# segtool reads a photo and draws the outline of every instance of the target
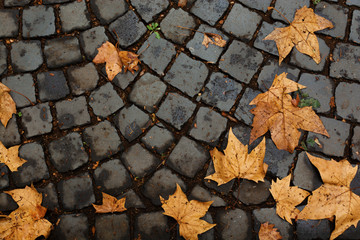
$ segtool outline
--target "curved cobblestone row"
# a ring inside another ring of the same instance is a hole
[[[265,182],[259,184],[244,179],[238,183],[233,181],[220,186],[203,178],[215,171],[208,151],[214,147],[225,148],[227,140],[227,133],[230,127],[243,144],[248,144],[252,120],[249,103],[256,95],[270,86],[276,73],[289,72],[289,78],[307,86],[304,92],[319,100],[321,106],[317,111],[331,137],[327,138],[313,133],[303,134],[302,141],[317,138],[322,145],[309,146],[309,151],[326,158],[347,159],[355,165],[360,159],[360,2],[355,0],[334,0],[322,1],[315,6],[310,0],[236,0],[189,0],[185,8],[179,9],[175,0],[142,1],[138,0],[0,0],[0,81],[10,88],[27,96],[36,105],[32,106],[23,96],[11,92],[20,114],[13,116],[6,129],[0,124],[0,139],[6,147],[21,144],[20,156],[29,161],[16,172],[10,172],[5,165],[0,165],[0,211],[7,213],[18,207],[4,191],[32,184],[44,195],[43,205],[49,209],[46,216],[55,226],[49,239],[136,239],[180,239],[174,220],[163,215],[158,195],[166,198],[174,192],[177,182],[191,200],[214,201],[204,219],[218,225],[198,238],[203,239],[255,239],[261,223],[268,221],[277,227],[284,239],[328,239],[334,226],[330,221],[298,221],[291,225],[276,215],[274,201],[269,191],[271,181],[293,173],[293,184],[310,191],[321,185],[321,177],[299,147],[293,154],[277,149],[271,140],[267,138],[265,162],[270,165]],[[275,27],[283,27],[287,23],[276,11],[267,10],[269,6],[277,8],[291,21],[295,10],[305,5],[314,7],[316,13],[332,21],[335,27],[318,33],[322,60],[318,66],[313,60],[294,49],[282,65],[278,67],[278,55],[274,41],[261,41]],[[115,44],[117,40],[120,48],[140,53],[141,69],[133,75],[129,72],[119,74],[112,82],[108,82],[103,65],[94,65],[92,61],[102,43],[108,40]],[[102,191],[118,197],[126,196],[126,212],[119,214],[95,214],[91,204],[100,203]],[[203,33],[181,29],[178,25],[196,30],[220,34],[227,42],[224,48],[213,45],[206,48],[202,45]],[[360,227],[350,227],[338,239],[359,239]],[[159,22],[161,39],[147,31],[146,24]],[[360,172],[353,181],[353,186],[360,186]]]

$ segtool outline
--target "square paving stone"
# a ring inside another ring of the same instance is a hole
[[[61,23],[62,31],[67,32],[69,32],[75,30],[83,30],[88,28],[91,27],[89,13],[88,13],[85,1],[75,1],[67,4],[61,5],[60,4],[59,10],[59,14]]]
[[[170,69],[165,76],[164,80],[190,96],[192,97],[200,91],[203,86],[209,72],[205,64],[200,61],[193,60],[185,54],[181,53],[176,59],[174,63]]]
[[[224,71],[228,73],[240,81],[245,83],[249,83],[254,74],[256,73],[261,64],[263,60],[262,54],[258,51],[246,45],[245,43],[234,40],[228,49],[222,57],[225,60],[220,62],[219,67]]]
[[[201,95],[201,101],[216,107],[223,111],[230,111],[231,107],[233,106],[238,95],[241,92],[242,88],[241,84],[227,77],[223,73],[216,72],[211,75],[210,80],[206,85],[204,91]]]
[[[139,59],[142,61],[159,74],[163,75],[165,69],[172,59],[176,53],[175,46],[168,41],[164,39],[157,39],[155,35],[156,34],[152,34],[137,52],[142,54]]]
[[[19,6],[24,6],[30,3],[31,0],[4,0],[4,6],[8,7]]]
[[[191,13],[192,13],[198,17],[205,21],[211,25],[215,25],[215,24],[225,12],[229,5],[229,2],[226,0],[208,1],[210,0],[197,0],[191,9]]]
[[[136,144],[132,146],[125,152],[120,156],[128,170],[133,174],[133,176],[141,178],[145,176],[145,175],[149,175],[161,162],[158,158],[145,149],[139,144]]]
[[[22,145],[19,149],[19,156],[28,161],[18,168],[18,171],[12,172],[12,176],[15,184],[18,187],[23,187],[37,181],[49,178],[49,174],[47,166],[45,161],[44,152],[42,147],[39,143],[33,142],[34,143],[29,143]]]
[[[95,14],[102,24],[107,24],[111,22],[117,18],[118,17],[122,15],[128,10],[128,6],[125,0],[90,0],[91,7]]]
[[[102,117],[106,117],[111,114],[115,112],[119,109],[124,106],[124,102],[123,101],[115,90],[110,82],[107,83],[91,93],[89,97],[89,104],[92,108],[95,114]]]
[[[82,32],[80,34],[79,41],[80,39],[80,44],[88,60],[92,60],[96,55],[98,53],[97,48],[98,48],[104,43],[109,40],[105,33],[105,28],[102,26],[98,26],[93,28],[92,28]]]
[[[360,54],[360,46],[354,46],[349,44],[343,43],[338,43],[335,48],[333,52],[333,56],[334,62],[331,63],[330,68],[330,76],[332,77],[339,78],[343,77],[349,79],[360,81],[360,61],[358,57]]]
[[[85,65],[78,67],[69,67],[67,71],[69,83],[71,90],[73,94],[78,95],[82,94],[87,91],[93,90],[97,85],[99,78],[98,73],[93,63],[89,63]]]
[[[131,101],[141,108],[150,112],[154,111],[164,94],[166,90],[167,86],[157,77],[149,73],[145,73],[135,84],[133,87],[129,97]]]
[[[91,151],[91,157],[92,161],[98,161],[109,157],[117,152],[122,149],[122,143],[119,137],[115,128],[111,124],[111,123],[105,120],[94,126],[86,128],[83,132],[86,144],[89,144]]]
[[[198,185],[196,185],[191,192],[188,198],[190,202],[190,200],[196,200],[204,202],[211,201],[213,201],[214,202],[210,205],[213,207],[222,207],[226,206],[226,202],[221,198],[215,195],[210,193],[209,191],[202,187]]]
[[[254,45],[254,47],[272,54],[278,56],[278,50],[275,41],[269,40],[265,40],[263,39],[272,32],[276,28],[281,28],[286,27],[286,25],[280,22],[274,22],[273,24],[263,21],[263,22],[255,40]]]
[[[1,42],[0,43],[0,75],[4,73],[7,69],[7,52],[8,52],[5,45]]]
[[[327,131],[330,136],[330,138],[322,135],[313,133],[314,132],[309,132],[307,140],[317,138],[321,145],[321,147],[316,144],[312,146],[308,146],[310,151],[317,151],[322,152],[325,154],[335,156],[340,156],[338,157],[344,156],[345,149],[347,140],[349,136],[350,132],[350,124],[334,119],[326,118],[321,116],[320,118],[324,125]]]
[[[72,239],[83,240],[88,239],[89,231],[89,225],[88,220],[86,215],[82,213],[78,213],[76,214],[71,214],[61,215],[59,218],[59,224],[56,225],[55,229],[51,234],[51,239],[60,240],[68,239]]]
[[[169,123],[176,128],[180,130],[183,125],[186,123],[193,113],[196,107],[196,105],[192,102],[186,98],[176,93],[174,93],[170,92],[164,102],[161,105],[158,112],[157,111],[156,116],[164,120]]]
[[[12,118],[11,118],[6,127],[6,129],[0,122],[0,140],[3,144],[4,146],[8,148],[8,147],[16,145],[21,143],[20,135],[18,129],[15,116]]]
[[[18,35],[19,27],[18,21],[17,19],[19,16],[19,10],[13,9],[1,9],[0,12],[0,23],[1,21],[0,36],[1,38],[6,37],[15,37]]]
[[[124,90],[125,89],[129,86],[130,83],[134,81],[137,76],[141,71],[141,66],[139,66],[139,70],[137,71],[133,74],[129,71],[125,72],[120,73],[122,74],[117,74],[113,80],[112,79],[112,83]],[[106,74],[105,67],[102,70],[103,73]]]
[[[360,84],[352,83],[348,83],[342,82],[336,87],[335,97],[337,114],[346,119],[349,119],[353,121],[360,122],[360,108],[359,104],[360,100],[360,93],[359,95],[360,88]]]
[[[0,210],[3,211],[12,211],[18,208],[18,207],[17,203],[13,200],[11,196],[3,192],[1,192],[0,195]]]
[[[181,174],[186,176],[192,179],[200,169],[202,169],[206,161],[210,159],[210,155],[209,155],[207,150],[199,144],[192,140],[186,137],[182,137],[179,142],[171,153],[169,157],[167,162],[168,166]]]
[[[138,108],[136,106],[132,105],[133,106],[126,107],[121,110],[115,117],[115,122],[116,126],[120,129],[121,133],[128,141],[132,141],[142,134],[144,130],[150,126],[151,122],[151,121],[148,115],[143,112]]]
[[[350,35],[349,39],[352,41],[353,41],[358,44],[360,44],[360,10],[354,10],[353,13],[352,22],[350,31]],[[359,4],[360,6],[360,1]],[[1,69],[0,71],[1,73]]]
[[[81,137],[79,133],[73,132],[57,140],[52,141],[49,145],[49,151],[51,156],[50,159],[52,163],[58,171],[63,172],[74,170],[78,168],[88,162],[88,156],[84,149]]]
[[[259,1],[249,0],[241,0],[241,3],[247,6],[248,7],[256,9],[261,11],[266,12],[268,7],[269,7],[272,1],[273,0],[263,0]]]
[[[112,23],[110,24],[109,29],[109,30],[118,41],[120,45],[126,47],[131,45],[141,38],[145,33],[146,33],[147,29],[134,12],[135,11],[129,10],[127,13],[117,19]]]
[[[44,103],[42,104],[38,104],[34,106],[29,107],[21,109],[22,115],[21,120],[23,127],[24,128],[26,137],[32,137],[38,135],[45,134],[51,132],[52,128],[52,117],[48,103]]]
[[[22,32],[23,37],[27,38],[32,37],[39,37],[48,36],[54,34],[56,29],[55,22],[55,17],[54,8],[42,5],[37,5],[35,6],[31,6],[23,10],[23,27]]]
[[[65,3],[70,1],[72,0],[43,0],[43,2],[42,0],[43,4],[52,4],[61,3]]]
[[[164,153],[172,144],[175,140],[174,135],[161,124],[157,124],[152,127],[148,132],[141,140],[146,146],[148,148],[152,150],[154,150],[160,154]]]
[[[6,188],[10,185],[9,178],[8,173],[9,175],[9,170],[7,166],[3,163],[1,163],[0,166],[0,189],[2,189]],[[2,210],[4,209],[1,209],[1,200],[0,201],[0,209]],[[1,198],[1,195],[0,197]]]
[[[96,233],[95,231],[96,239],[99,240],[123,240],[130,239],[130,223],[128,218],[126,214],[122,214],[118,215],[116,214],[113,214],[109,215],[99,215],[95,217],[95,225]]]
[[[52,183],[50,183],[45,186],[46,187],[38,188],[37,187],[37,191],[40,193],[42,193],[42,197],[43,197],[41,205],[45,207],[50,210],[54,211],[59,208],[57,192],[56,193],[55,185]]]
[[[252,223],[250,214],[249,214],[244,211],[240,209],[235,209],[233,210],[221,210],[216,213],[216,223],[218,223],[217,229],[220,234],[221,239],[233,239],[242,240],[251,239],[252,235]]]
[[[52,71],[48,72],[43,72],[38,74],[37,76],[39,92],[39,96],[40,100],[44,101],[53,100],[58,100],[66,96],[70,93],[69,87],[68,87],[64,73],[61,71]]]
[[[269,181],[265,179],[264,182],[259,181],[258,183],[249,180],[243,179],[239,187],[236,191],[233,192],[233,197],[237,198],[243,203],[247,205],[251,205],[264,203],[268,198],[270,196],[270,192],[269,190],[271,185]],[[237,192],[240,190],[240,193]]]
[[[277,0],[275,6],[276,9],[280,12],[291,22],[293,21],[295,14],[296,10],[297,10],[305,6],[309,7],[310,3],[309,5],[310,1],[308,0]],[[272,18],[279,20],[286,21],[286,19],[277,12],[274,9],[272,12]]]
[[[35,88],[33,78],[31,74],[23,74],[19,75],[16,75],[7,77],[2,80],[3,85],[4,84],[11,89],[21,93],[27,97],[28,98],[34,103],[36,102],[35,92]],[[24,97],[16,93],[11,91],[10,94],[16,104],[16,107],[19,108],[25,107],[31,105],[31,103]]]
[[[358,223],[357,227],[352,226],[345,230],[343,234],[342,234],[337,238],[340,240],[347,240],[352,239],[357,240],[360,234],[360,228]]]
[[[46,58],[47,66],[50,68],[56,68],[71,64],[77,63],[82,61],[82,58],[78,39],[75,37],[65,37],[61,38],[48,40],[45,43],[44,53]]]
[[[204,141],[208,143],[213,146],[216,145],[222,132],[226,130],[227,119],[223,117],[219,114],[211,109],[203,107],[201,107],[198,112],[194,121],[194,125],[189,134],[196,139]]]
[[[142,213],[138,215],[135,221],[135,227],[134,232],[135,230],[135,236],[141,236],[141,239],[145,240],[156,239],[170,239],[170,234],[168,230],[167,232],[168,227],[167,223],[168,219],[164,214],[163,216],[163,212],[152,212],[148,213]]]
[[[348,5],[352,5],[360,7],[360,3],[359,0],[346,0],[346,4]]]
[[[249,105],[249,104],[257,95],[261,93],[260,91],[254,90],[250,88],[247,88],[242,96],[237,108],[234,114],[237,119],[241,120],[248,125],[251,125],[254,115],[249,111],[255,107],[255,105]]]
[[[146,22],[150,22],[153,18],[153,17],[161,12],[167,8],[169,4],[168,0],[155,0],[151,1],[135,0],[131,0],[131,4],[134,6],[137,11]]]
[[[181,9],[171,9],[167,15],[160,24],[161,30],[164,34],[165,37],[179,44],[183,44],[186,38],[190,36],[192,32],[192,31],[188,29],[184,29],[177,27],[179,26],[192,29],[196,27],[196,24],[193,18],[186,12],[180,8]]]
[[[12,64],[15,72],[23,72],[32,71],[37,69],[42,65],[43,61],[43,59],[41,49],[41,42],[36,40],[32,40],[30,41],[23,41],[15,42],[11,44],[11,52],[10,50]]]
[[[248,41],[252,39],[252,37],[256,30],[262,19],[260,15],[255,12],[250,11],[248,8],[244,7],[240,4],[235,4],[231,10],[224,24],[223,25],[223,29],[229,33],[243,40]]]
[[[88,111],[87,106],[86,99],[83,95],[79,97],[71,100],[67,100],[61,101],[56,103],[56,112],[58,121],[58,125],[60,129],[67,129],[76,126],[78,126],[90,123],[91,120]]]
[[[352,152],[352,158],[356,159],[356,160],[360,161],[360,127],[358,126],[354,128],[354,134],[352,140],[352,144],[351,148]]]
[[[94,174],[95,183],[100,190],[114,196],[121,194],[125,189],[131,187],[131,180],[130,176],[125,167],[124,167],[119,159],[114,159],[102,164],[102,165],[95,169]]]
[[[199,26],[198,30],[202,32],[198,32],[196,32],[193,38],[187,43],[186,47],[190,50],[191,54],[192,54],[201,58],[209,62],[210,63],[216,63],[224,49],[224,48],[218,46],[214,44],[209,44],[208,48],[207,48],[202,44],[204,36],[203,32],[218,34],[226,41],[228,42],[229,38],[217,29],[204,24],[203,24]]]
[[[92,203],[95,203],[95,199],[92,182],[90,176],[86,173],[85,173],[66,180],[62,180],[57,184],[60,195],[60,199],[65,210],[70,210],[81,209],[85,207],[91,206]]]
[[[131,189],[124,194],[122,194],[120,198],[126,197],[125,207],[128,208],[145,208],[145,206],[137,194]]]

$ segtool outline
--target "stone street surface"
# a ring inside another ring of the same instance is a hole
[[[159,195],[166,198],[175,191],[177,182],[189,198],[204,201],[214,201],[204,219],[218,226],[199,236],[201,240],[223,239],[228,240],[256,239],[261,223],[268,222],[278,228],[284,239],[328,239],[335,223],[325,220],[297,221],[292,225],[276,215],[275,202],[269,191],[271,181],[293,174],[293,184],[311,192],[322,184],[319,173],[311,164],[301,146],[292,154],[277,149],[267,133],[265,161],[269,166],[265,182],[255,183],[247,180],[233,181],[221,186],[203,178],[215,171],[208,151],[215,147],[225,149],[230,126],[243,144],[248,144],[253,117],[249,103],[255,96],[269,88],[276,74],[287,72],[289,78],[307,86],[303,92],[318,100],[321,106],[316,110],[331,137],[305,132],[300,140],[305,143],[315,139],[319,144],[307,144],[308,151],[315,155],[338,160],[346,158],[353,164],[360,163],[360,0],[324,0],[315,5],[311,0],[189,0],[185,8],[179,8],[175,0],[0,0],[0,81],[10,88],[27,96],[33,105],[21,95],[10,92],[17,105],[17,111],[6,128],[0,124],[0,140],[7,148],[21,143],[20,156],[29,161],[13,173],[4,165],[0,165],[0,211],[7,214],[17,208],[17,204],[4,191],[21,188],[32,183],[43,195],[43,205],[48,208],[46,218],[55,225],[49,239],[141,239],[181,239],[174,219],[163,215]],[[286,26],[288,22],[275,11],[267,8],[274,7],[292,22],[295,10],[305,5],[312,7],[317,14],[330,20],[334,25],[334,29],[317,32],[322,61],[318,65],[310,58],[294,49],[279,67],[275,41],[262,41],[274,28]],[[140,53],[140,70],[134,73],[121,73],[111,82],[107,80],[104,64],[96,65],[91,62],[104,41],[118,42],[119,49]],[[96,214],[91,203],[101,204],[101,191],[120,198],[126,195],[126,212],[113,214]],[[202,45],[203,32],[218,33],[228,42],[223,48],[210,44],[208,48]],[[338,239],[360,239],[360,224],[345,231]],[[159,23],[161,39],[157,39],[145,26],[151,23]],[[360,186],[360,170],[352,184]]]

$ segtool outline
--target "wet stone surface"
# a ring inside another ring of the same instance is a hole
[[[137,11],[146,22],[151,22],[151,21],[155,15],[159,14],[160,12],[164,10],[168,7],[169,3],[167,0],[154,0],[150,2],[139,0],[131,0],[131,4],[137,9]]]
[[[69,83],[72,93],[76,95],[79,95],[87,91],[93,90],[97,85],[99,78],[98,74],[95,67],[93,63],[89,63],[85,65],[80,67],[72,67],[68,68],[67,72],[69,81]]]
[[[353,14],[352,23],[350,31],[350,40],[356,42],[358,44],[360,44],[360,10],[354,10]]]
[[[21,120],[23,128],[24,128],[26,137],[31,137],[51,132],[52,128],[52,115],[51,115],[49,106],[46,102],[42,104],[38,104],[34,106],[29,107],[21,109],[22,115]]]
[[[198,17],[205,21],[211,25],[214,25],[221,16],[223,15],[227,8],[229,4],[229,2],[225,0],[212,1],[202,0],[197,0],[194,5],[191,9],[191,13],[192,13]]]
[[[124,214],[118,215],[113,214],[111,215],[98,215],[95,220],[95,228],[100,230],[96,232],[96,239],[107,239],[111,240],[124,239],[129,239],[130,230],[129,221],[128,217]]]
[[[244,211],[240,209],[236,209],[232,210],[223,210],[219,211],[216,215],[216,222],[221,223],[217,227],[220,233],[222,239],[231,239],[236,240],[234,239],[245,240],[251,238],[251,219],[249,215]]]
[[[31,74],[25,73],[27,74],[21,74],[7,77],[3,79],[2,78],[2,83],[11,89],[21,93],[29,98],[30,101],[35,102],[36,102],[35,93],[35,86],[33,78]],[[17,107],[21,108],[23,107],[30,106],[31,104],[27,99],[20,95],[14,92],[10,92],[11,97],[12,97],[15,102]]]
[[[95,15],[99,19],[102,24],[107,24],[111,22],[122,15],[128,10],[128,6],[125,0],[116,0],[118,1],[110,0],[91,0],[90,3]]]
[[[42,5],[38,5],[36,6],[31,6],[23,11],[23,27],[22,32],[23,36],[27,38],[34,37],[47,36],[55,34],[55,17],[54,8]]]
[[[96,55],[98,53],[97,48],[99,48],[102,44],[108,40],[108,38],[105,33],[105,28],[101,26],[97,26],[97,27],[92,28],[82,32],[79,37],[81,47],[83,48],[85,54],[88,59],[88,60],[92,60]]]
[[[360,84],[352,83],[354,84],[348,83],[341,83],[337,86],[335,94],[336,104],[337,114],[346,119],[349,119],[358,122],[360,122],[360,107],[358,104],[360,101],[359,91],[360,91]]]
[[[69,32],[75,30],[82,30],[86,29],[90,27],[90,17],[86,7],[86,2],[84,1],[76,1],[67,4],[61,5],[59,9],[60,15],[59,13],[62,27],[62,31],[67,32]]]
[[[4,73],[6,71],[7,67],[7,51],[6,46],[2,43],[0,41],[0,74]]]
[[[2,24],[2,26],[0,30],[0,37],[16,37],[18,34],[19,29],[17,21],[17,17],[19,13],[19,11],[14,9],[1,9],[0,12],[0,21]]]
[[[258,204],[260,204],[266,201],[270,195],[270,191],[269,190],[270,186],[270,182],[269,181],[265,179],[263,183],[259,181],[258,183],[244,179],[240,184],[240,186],[237,190],[233,192],[233,196],[238,199],[243,203],[247,205]],[[240,193],[237,192],[240,191]]]
[[[226,202],[221,198],[215,195],[210,193],[209,191],[202,187],[198,185],[196,185],[191,192],[191,193],[188,198],[190,200],[194,199],[200,201],[206,202],[209,201],[213,201],[212,205],[210,206],[217,207],[221,207],[226,205]]]
[[[275,4],[275,8],[281,13],[291,22],[292,22],[295,15],[296,10],[301,8],[304,6],[310,7],[309,6],[309,1],[307,0],[287,1],[289,0],[277,0]],[[281,16],[278,12],[274,11],[272,11],[272,15],[271,16],[275,19],[284,21],[285,20],[283,16]]]
[[[343,77],[349,79],[360,81],[360,60],[356,57],[360,55],[360,47],[347,44],[343,43],[340,43],[336,45],[333,55],[334,62],[331,63],[330,70],[330,76],[332,77],[339,78]]]
[[[360,127],[355,127],[354,130],[354,134],[352,139],[352,143],[354,144],[352,148],[352,154],[353,158],[359,160],[360,162]]]
[[[170,236],[168,231],[166,231],[168,228],[167,220],[166,216],[161,213],[163,212],[154,212],[150,213],[144,213],[139,215],[136,220],[135,227],[135,236],[141,235],[142,239],[169,239]]]
[[[12,64],[14,68],[15,71],[20,72],[25,72],[35,70],[39,68],[42,64],[43,63],[43,59],[41,51],[41,45],[40,41],[34,40],[30,41],[22,41],[16,42],[12,44],[11,54]]]
[[[163,153],[171,146],[175,139],[174,138],[173,134],[168,130],[161,124],[160,124],[153,126],[148,132],[141,140],[146,146],[149,150],[154,150],[159,153]]]
[[[275,41],[269,40],[263,40],[266,36],[270,34],[275,28],[281,28],[286,27],[286,25],[280,22],[274,22],[273,24],[263,21],[263,22],[255,40],[254,45],[254,47],[258,49],[263,50],[274,55],[278,56],[278,52],[277,47]]]
[[[63,239],[86,239],[88,234],[89,229],[88,228],[88,220],[85,214],[79,213],[81,214],[71,214],[61,215],[59,224],[56,227],[54,231],[54,239],[58,240]]]
[[[254,90],[250,88],[247,88],[244,93],[235,112],[235,117],[240,120],[249,125],[251,125],[252,121],[254,115],[249,111],[255,107],[255,105],[249,105],[249,104],[257,95],[261,93],[260,91]]]
[[[62,101],[56,103],[56,112],[58,121],[58,125],[60,129],[66,129],[90,123],[90,116],[87,110],[87,106],[85,96],[81,96],[70,100],[66,100]]]
[[[52,68],[61,67],[69,64],[81,62],[82,58],[80,51],[79,40],[75,37],[65,37],[63,38],[48,40],[45,43],[44,53],[46,58],[47,67]]]
[[[1,123],[0,126],[0,140],[6,148],[7,147],[8,147],[19,144],[21,143],[20,136],[16,122],[16,118],[14,116],[8,123],[6,127],[6,129]]]
[[[37,187],[37,191],[40,193],[42,193],[43,200],[42,201],[42,205],[50,210],[55,210],[59,208],[58,197],[55,187],[55,185],[51,183],[50,183],[45,186],[46,187],[38,188]]]
[[[42,101],[54,100],[58,100],[64,97],[70,93],[69,87],[67,85],[66,79],[64,73],[61,71],[52,71],[48,72],[44,72],[40,73],[37,75],[39,91],[39,96]]]

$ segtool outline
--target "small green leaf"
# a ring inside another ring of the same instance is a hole
[[[153,23],[153,27],[154,29],[158,27],[160,25],[157,23]]]
[[[161,37],[159,33],[158,32],[154,32],[157,39],[160,39]]]
[[[314,139],[307,139],[306,143],[308,143],[306,144],[312,147],[315,146],[316,143]]]
[[[22,113],[20,112],[19,112],[16,114],[20,117],[22,117]]]
[[[152,31],[152,29],[151,25],[149,25],[145,26],[149,29],[148,30]]]
[[[302,148],[306,151],[308,151],[308,149],[304,141],[302,141],[301,144]]]

